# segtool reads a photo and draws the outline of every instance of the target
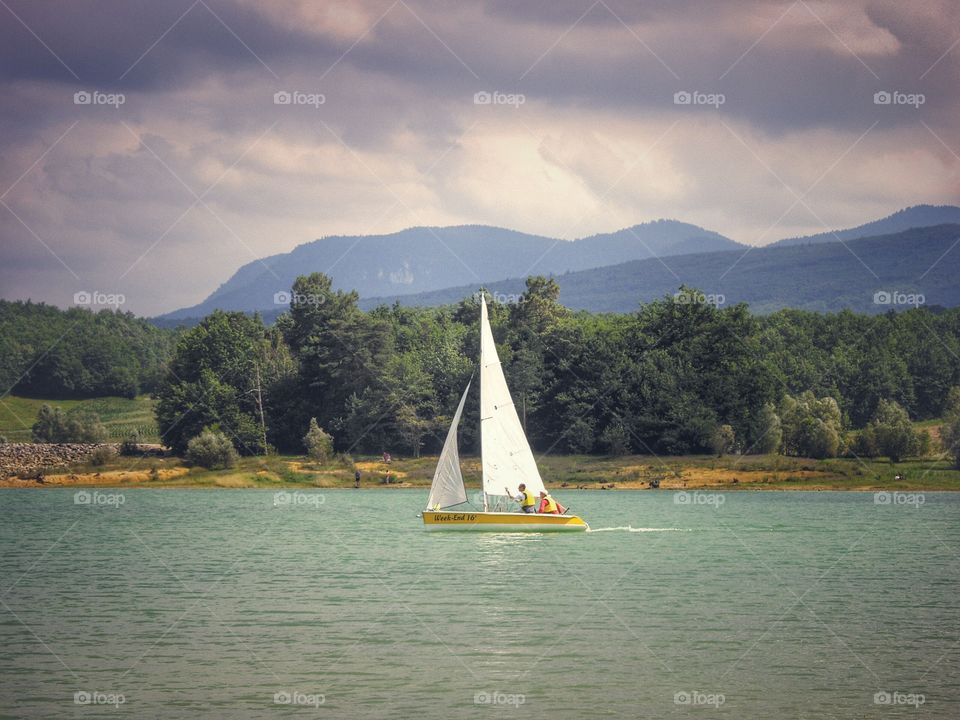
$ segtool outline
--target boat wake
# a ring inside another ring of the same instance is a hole
[[[615,527],[591,528],[587,530],[588,533],[605,532],[613,532],[617,531],[624,532],[640,533],[649,532],[669,532],[673,531],[680,532],[687,532],[691,530],[687,528],[635,528],[631,526],[619,526]]]

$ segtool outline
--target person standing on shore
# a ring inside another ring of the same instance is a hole
[[[356,469],[354,476],[354,487],[355,489],[360,487],[361,473],[359,469]]]

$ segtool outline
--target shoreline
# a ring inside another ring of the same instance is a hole
[[[54,490],[59,489],[103,489],[204,490],[326,491],[348,492],[357,490],[394,491],[429,491],[430,484],[419,483],[363,484],[358,488],[349,485],[325,485],[290,482],[272,482],[268,484],[238,483],[157,481],[103,482],[84,474],[76,480],[64,481],[58,478],[41,481],[16,478],[0,479],[0,491],[14,489]],[[847,487],[825,483],[767,483],[755,482],[721,485],[714,483],[689,483],[685,485],[663,484],[658,488],[631,485],[584,487],[545,485],[549,490],[556,493],[578,492],[667,492],[671,493],[686,492],[738,493],[743,492],[838,492],[843,493],[900,492],[951,493],[960,492],[960,487],[931,487],[891,481],[887,484],[867,484]],[[468,493],[480,491],[479,485],[467,485]]]
[[[858,460],[845,458],[819,460],[772,455],[762,456],[571,456],[550,455],[538,459],[541,475],[550,491],[641,491],[645,490],[721,492],[748,491],[894,491],[913,492],[960,491],[960,470],[938,458],[913,458],[894,464],[885,459]],[[29,471],[0,467],[0,488],[157,488],[314,490],[353,489],[355,470],[361,472],[361,488],[381,490],[429,489],[436,465],[437,457],[395,458],[388,464],[379,457],[340,457],[318,463],[298,454],[240,458],[233,468],[213,470],[188,465],[181,457],[157,454],[157,448],[142,447],[145,452],[134,456],[114,454],[85,462],[69,462],[45,465],[38,463]],[[481,468],[479,458],[468,456],[460,459],[468,494],[480,491]]]
[[[271,487],[243,486],[231,487],[212,485],[153,485],[141,484],[107,485],[84,484],[70,485],[49,485],[45,484],[23,485],[4,484],[0,480],[0,491],[21,489],[34,490],[68,490],[78,488],[94,490],[155,490],[159,491],[174,490],[207,491],[260,491],[264,492],[295,491],[347,492],[358,490],[428,491],[430,486],[395,486],[391,488],[383,488],[375,486],[357,488],[290,485]],[[903,488],[884,486],[850,488],[828,487],[757,487],[753,486],[722,488],[715,486],[702,486],[679,489],[669,488],[616,488],[617,491],[631,493],[646,491],[653,493],[699,492],[708,489],[718,493],[782,492],[786,493],[809,492],[844,493],[873,493],[882,492],[897,493],[952,494],[960,492],[960,489],[945,489]],[[557,488],[547,488],[555,492],[595,492],[599,489]]]

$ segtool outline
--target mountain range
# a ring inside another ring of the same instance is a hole
[[[328,237],[302,245],[291,251],[246,264],[200,304],[164,315],[164,319],[201,317],[216,309],[270,312],[278,309],[274,295],[288,290],[297,276],[318,270],[332,276],[335,289],[357,290],[361,297],[413,294],[472,283],[476,285],[521,275],[539,274],[547,275],[617,264],[631,260],[746,247],[721,235],[690,224],[669,220],[660,220],[609,233],[568,241],[488,226],[416,227],[385,235]]]
[[[750,301],[752,309],[761,312],[787,306],[826,310],[849,307],[876,312],[873,303],[864,304],[863,293],[882,290],[882,283],[928,288],[927,301],[952,305],[950,289],[930,284],[941,280],[941,270],[958,268],[944,244],[960,225],[960,207],[917,205],[857,227],[778,241],[762,248],[753,248],[698,226],[674,220],[659,220],[571,241],[523,233],[491,226],[416,227],[385,235],[326,237],[245,265],[201,303],[154,319],[161,325],[186,324],[217,309],[261,312],[268,321],[286,309],[286,293],[297,276],[318,270],[332,276],[334,288],[359,291],[362,307],[396,301],[410,305],[434,305],[457,301],[482,285],[503,292],[518,292],[526,275],[556,275],[561,287],[561,302],[570,307],[602,311],[635,310],[637,303],[675,291],[682,284],[725,296],[728,302]],[[920,266],[937,247],[948,256],[923,279],[909,274]],[[850,242],[877,242],[854,253]],[[937,226],[941,229],[930,233],[913,232]]]
[[[693,301],[714,302],[723,306],[746,301],[753,312],[763,314],[787,307],[816,311],[834,311],[845,309],[874,314],[905,309],[918,305],[960,306],[960,225],[952,224],[913,229],[893,234],[841,242],[755,248],[744,251],[722,251],[634,261],[555,276],[560,288],[560,301],[569,308],[603,312],[628,312],[637,310],[640,303],[672,295]],[[417,295],[361,299],[364,309],[397,301],[402,304],[432,306],[454,303],[477,291],[475,284]],[[496,301],[499,296],[507,301],[524,290],[525,278],[515,278],[486,285]],[[699,289],[700,295],[679,295],[680,286]]]
[[[918,205],[903,209],[887,217],[849,229],[830,231],[808,236],[782,239],[772,244],[773,246],[796,245],[844,241],[867,237],[890,234],[914,228],[945,224],[960,224],[960,207],[946,205],[944,206]]]

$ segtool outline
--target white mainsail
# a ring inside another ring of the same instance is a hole
[[[433,510],[449,507],[466,502],[466,494],[460,466],[457,435],[459,423],[470,386],[469,382],[463,394],[448,432],[434,475],[426,509]]]
[[[505,495],[505,486],[512,493],[516,492],[519,484],[524,483],[527,489],[537,495],[545,488],[518,416],[501,367],[489,322],[486,302],[481,292],[480,365],[480,416],[483,489],[485,495]]]

